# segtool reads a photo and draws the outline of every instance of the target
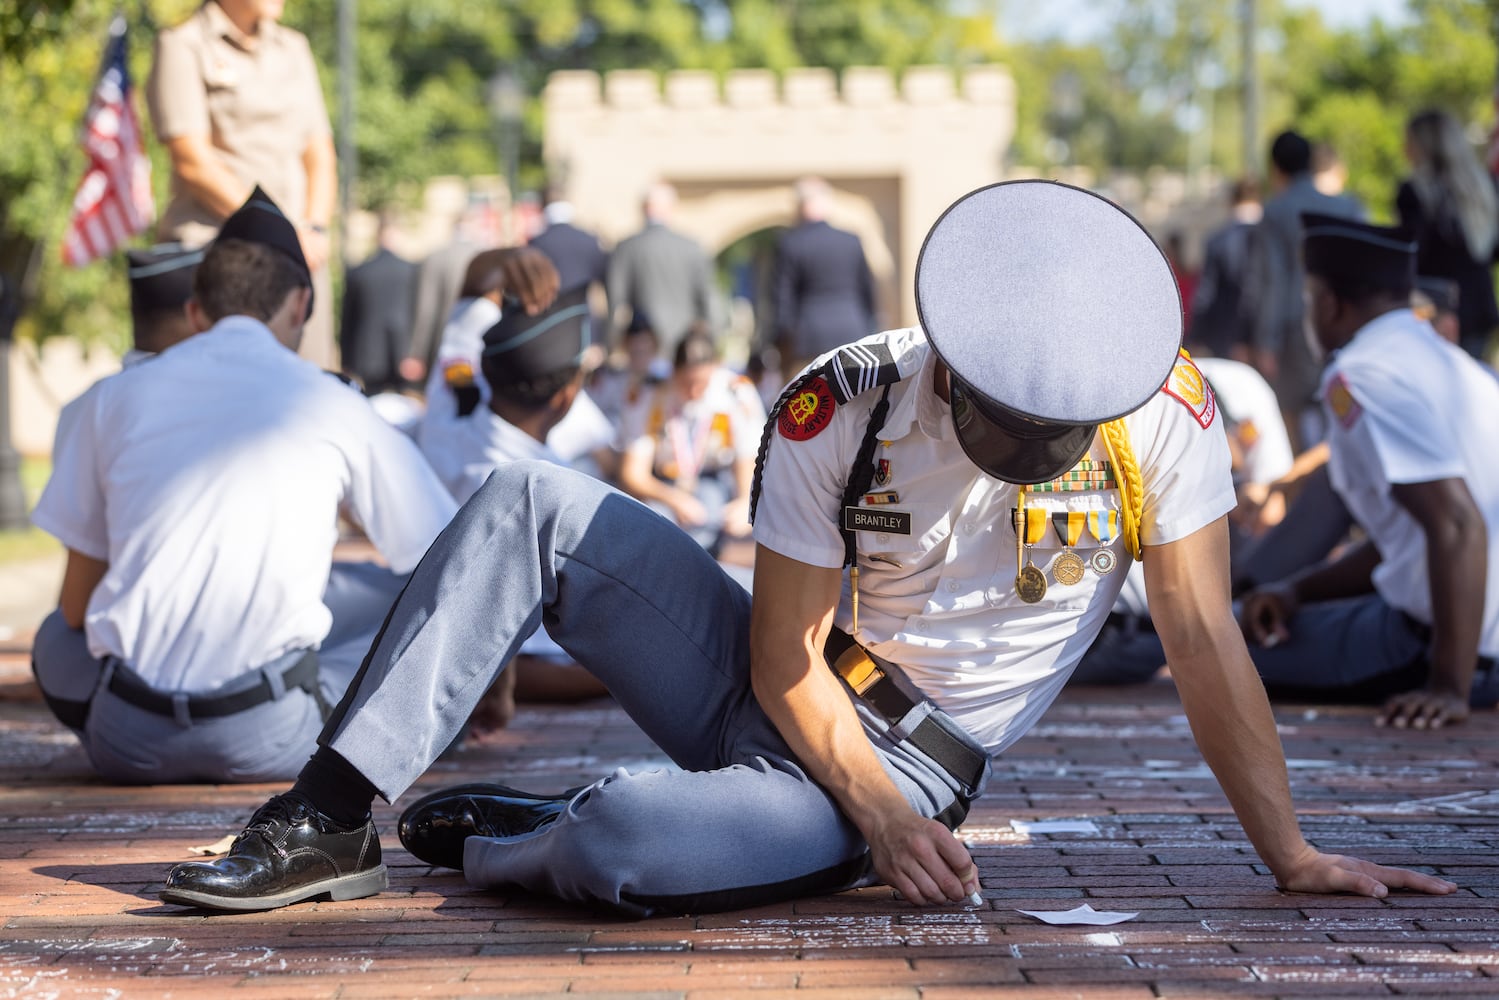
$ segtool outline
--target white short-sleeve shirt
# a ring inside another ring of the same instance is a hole
[[[110,565],[87,605],[85,628],[91,653],[120,657],[160,690],[203,691],[293,649],[316,647],[328,633],[331,616],[323,601],[341,509],[362,526],[396,572],[410,571],[456,508],[409,439],[380,419],[362,396],[283,347],[262,323],[233,316],[145,362],[99,383],[80,403],[69,434],[57,443],[52,475],[32,519],[69,548]]]
[[[981,473],[963,452],[951,424],[948,404],[935,394],[935,359],[919,329],[879,334],[862,342],[884,341],[905,377],[891,388],[889,410],[875,450],[876,480],[858,505],[871,511],[909,515],[908,531],[856,531],[860,577],[859,642],[900,666],[924,692],[995,753],[1019,738],[1044,712],[1103,624],[1125,577],[1129,561],[1117,532],[1118,488],[1079,492],[1027,490],[1026,506],[1053,514],[1042,538],[1027,548],[1026,559],[1047,575],[1048,588],[1042,601],[1028,605],[1016,595],[1017,540],[1012,513],[1020,488]],[[1142,542],[1149,547],[1181,539],[1226,514],[1235,505],[1227,443],[1210,393],[1197,374],[1189,401],[1160,392],[1125,420],[1143,480]],[[871,389],[834,408],[821,431],[794,439],[772,429],[755,522],[755,541],[793,559],[830,569],[842,566],[845,548],[837,524],[844,485],[880,390]],[[1058,584],[1052,567],[1066,545],[1060,533],[1076,529],[1073,546],[1088,566],[1080,583]],[[852,617],[847,579],[834,624],[850,632]],[[1107,461],[1102,438],[1097,437],[1086,460]],[[1099,549],[1110,550],[1097,564],[1114,566],[1100,574],[1092,558]]]
[[[1261,374],[1250,365],[1229,359],[1206,357],[1195,362],[1214,389],[1223,413],[1232,421],[1243,458],[1243,477],[1248,482],[1268,485],[1290,472],[1295,456],[1274,390]]]
[[[1480,654],[1499,656],[1499,383],[1458,347],[1446,342],[1408,309],[1385,313],[1361,329],[1331,360],[1324,374],[1321,392],[1329,423],[1329,472],[1332,484],[1380,552],[1381,560],[1373,574],[1374,587],[1386,602],[1425,623],[1432,623],[1431,593],[1424,533],[1414,518],[1395,500],[1390,485],[1462,478],[1484,518],[1488,539],[1488,575]]]
[[[702,396],[694,400],[684,399],[672,380],[663,381],[626,408],[619,424],[622,451],[649,441],[654,444],[654,471],[669,482],[732,468],[736,462],[755,458],[766,417],[763,402],[751,382],[724,366],[715,370]]]
[[[544,461],[559,465],[568,464],[546,444],[537,440],[486,407],[464,420],[458,421],[441,455],[442,461],[433,468],[459,504],[466,502],[483,484],[496,467],[507,462],[527,459]]]

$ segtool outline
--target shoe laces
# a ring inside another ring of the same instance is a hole
[[[246,827],[236,839],[236,845],[245,838],[251,835],[261,837],[281,858],[287,856],[284,844],[289,828],[297,824],[305,816],[320,826],[316,809],[304,798],[287,793],[272,798],[255,811]]]

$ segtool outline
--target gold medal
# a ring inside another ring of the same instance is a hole
[[[1052,573],[1058,584],[1069,586],[1077,584],[1085,577],[1085,565],[1082,558],[1070,548],[1057,555],[1051,566]]]
[[[1064,551],[1056,557],[1051,566],[1052,573],[1058,584],[1068,586],[1078,584],[1085,577],[1085,565],[1081,557],[1074,551],[1074,547],[1081,538],[1085,526],[1086,514],[1082,511],[1055,512],[1051,518],[1053,526],[1064,545]]]
[[[1021,485],[1017,501],[1017,507],[1012,510],[1013,525],[1017,539],[1017,575],[1015,579],[1015,587],[1017,594],[1023,602],[1033,604],[1039,602],[1044,597],[1047,587],[1045,575],[1029,561],[1026,555],[1026,546],[1040,540],[1047,524],[1045,512],[1034,508],[1029,510],[1025,506],[1027,487]]]
[[[1015,580],[1015,587],[1017,594],[1023,602],[1030,604],[1037,603],[1044,598],[1047,588],[1045,576],[1035,565],[1029,563],[1020,571]]]
[[[1100,548],[1095,550],[1090,559],[1090,564],[1093,570],[1101,576],[1111,573],[1117,565],[1117,558],[1112,550],[1108,548]]]

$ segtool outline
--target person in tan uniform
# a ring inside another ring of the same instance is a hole
[[[146,90],[147,102],[157,135],[171,156],[171,197],[158,223],[158,237],[192,246],[206,244],[258,183],[296,224],[302,250],[313,272],[315,303],[300,353],[324,368],[337,369],[327,229],[336,201],[336,159],[329,120],[311,49],[305,36],[279,23],[285,0],[207,0],[188,20],[160,34]]]

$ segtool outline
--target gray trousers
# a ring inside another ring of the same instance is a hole
[[[294,778],[314,748],[325,717],[318,698],[299,688],[284,689],[282,674],[306,654],[300,649],[242,673],[206,696],[234,695],[269,682],[278,697],[232,715],[194,719],[186,712],[180,717],[163,715],[132,703],[109,689],[116,671],[129,670],[113,658],[97,659],[89,653],[84,630],[70,628],[55,611],[39,627],[33,646],[33,671],[47,700],[78,736],[94,768],[109,781],[133,784],[279,781]],[[405,578],[372,563],[335,563],[323,599],[334,615],[332,628],[317,654],[317,682],[323,706],[341,699]]]
[[[1427,675],[1428,629],[1385,602],[1377,593],[1359,597],[1303,605],[1289,624],[1290,638],[1271,648],[1250,644],[1249,654],[1271,696],[1339,703],[1378,703],[1393,694],[1423,686]],[[1165,660],[1162,644],[1154,632],[1123,629],[1110,625],[1099,636],[1072,678],[1079,683],[1127,683],[1147,680]],[[1499,673],[1483,662],[1474,681],[1470,702],[1476,707],[1491,707],[1499,697]]]
[[[545,463],[516,462],[500,467],[458,513],[414,572],[354,684],[330,720],[321,741],[347,759],[390,801],[406,790],[453,739],[481,696],[528,636],[540,626],[604,683],[627,713],[680,768],[614,774],[579,792],[559,820],[529,835],[468,839],[464,873],[477,887],[512,885],[570,900],[603,902],[635,913],[729,908],[868,884],[867,845],[830,796],[805,772],[751,693],[749,670],[750,595],[687,535],[647,507],[581,474]],[[865,706],[855,701],[868,737],[889,775],[915,810],[931,818],[958,798],[957,782]]]

